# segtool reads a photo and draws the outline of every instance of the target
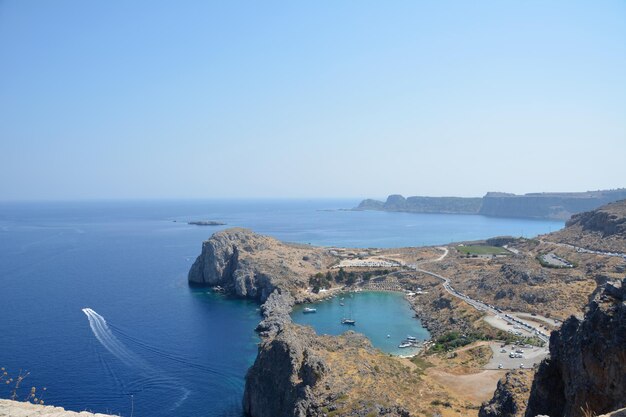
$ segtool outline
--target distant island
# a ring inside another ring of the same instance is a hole
[[[489,192],[483,197],[438,197],[414,196],[406,198],[401,195],[391,195],[384,201],[369,199],[364,200],[352,210],[372,210],[423,213],[464,214],[474,214],[497,217],[508,217],[565,220],[578,213],[595,209],[606,204],[620,200],[626,199],[626,188],[619,189],[577,192],[531,193],[520,195],[498,192]]]
[[[225,225],[227,224],[222,222],[216,221],[189,221],[188,223],[189,225],[208,226],[218,226]]]

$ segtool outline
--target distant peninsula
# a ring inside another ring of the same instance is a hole
[[[457,214],[473,214],[497,217],[532,218],[539,219],[567,220],[574,214],[592,210],[609,203],[626,199],[626,188],[619,189],[577,192],[532,193],[521,195],[498,192],[488,192],[484,197],[438,197],[414,196],[405,198],[401,195],[391,195],[384,201],[369,199],[364,200],[353,210],[370,210],[424,213]]]
[[[189,221],[188,223],[189,225],[206,226],[218,226],[225,225],[227,224],[222,222],[216,221]]]

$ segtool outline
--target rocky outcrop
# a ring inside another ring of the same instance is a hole
[[[567,222],[565,228],[545,236],[546,240],[567,244],[591,250],[606,252],[621,253],[626,259],[626,222],[626,200],[621,200],[604,206],[592,211],[576,214]]]
[[[526,413],[526,417],[533,417],[542,414],[552,417],[576,417],[583,416],[583,410],[587,410],[595,414],[606,413],[626,406],[626,279],[620,282],[607,283],[595,292],[589,304],[583,320],[573,317],[569,318],[558,331],[553,332],[550,339],[550,357],[541,363],[534,379]]]
[[[523,416],[526,409],[526,404],[530,390],[531,374],[529,370],[514,370],[508,372],[503,379],[499,381],[493,397],[489,402],[483,403],[479,411],[479,417],[518,417]]]
[[[567,227],[579,225],[585,231],[600,232],[603,238],[615,235],[621,235],[626,238],[626,201],[621,201],[604,206],[597,210],[580,213],[573,216],[566,224]]]
[[[467,334],[473,331],[472,323],[479,318],[480,315],[475,315],[473,309],[467,310],[464,304],[457,299],[451,296],[435,282],[432,286],[424,287],[430,295],[429,297],[415,297],[410,301],[413,309],[416,315],[420,320],[422,325],[428,330],[434,340],[450,332],[457,332],[463,334]]]
[[[373,199],[365,199],[354,209],[357,210],[384,210],[385,203],[381,201]]]
[[[67,411],[60,407],[38,405],[27,402],[20,402],[0,399],[0,417],[84,417],[112,417],[114,416],[97,413],[95,414],[88,412],[79,412]]]
[[[294,326],[285,326],[277,336],[262,343],[254,364],[247,373],[243,404],[245,414],[256,417],[294,416],[309,416],[317,406],[313,392],[313,388],[327,371],[328,367],[322,359],[315,354],[311,346],[315,344],[316,336],[312,329]]]
[[[289,292],[281,293],[276,289],[268,298],[261,307],[261,312],[263,319],[257,326],[256,331],[263,337],[269,337],[273,336],[282,330],[287,324],[291,323],[291,319],[290,314],[295,301]]]
[[[429,401],[422,401],[419,394],[415,392],[415,373],[397,360],[381,353],[362,335],[350,331],[340,336],[322,336],[315,334],[312,328],[288,323],[272,337],[265,338],[260,345],[256,361],[247,373],[243,403],[245,415],[256,417],[311,417],[340,416],[369,417],[379,416],[394,417],[411,417],[410,409],[415,410],[428,407]]]
[[[329,256],[323,249],[305,245],[287,244],[270,237],[257,234],[249,230],[240,228],[233,228],[216,233],[202,245],[202,251],[189,271],[188,280],[191,285],[210,286],[219,286],[225,288],[228,292],[237,296],[255,299],[264,302],[276,289],[289,291],[295,295],[301,290],[307,288],[309,276],[326,268],[331,261]]]
[[[534,270],[518,264],[510,263],[506,263],[501,266],[500,271],[503,277],[508,283],[518,285],[528,285],[533,286],[545,283],[548,279],[546,272],[542,270]]]

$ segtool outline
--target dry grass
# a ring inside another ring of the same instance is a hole
[[[26,378],[31,374],[27,371],[19,370],[18,375],[13,378],[3,366],[0,370],[0,384],[3,384],[10,392],[10,399],[14,401],[19,401],[30,402],[34,404],[38,404],[43,405],[45,402],[43,398],[48,388],[44,387],[39,391],[33,385],[24,397],[21,392],[22,384]]]

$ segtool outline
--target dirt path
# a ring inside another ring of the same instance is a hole
[[[505,371],[491,370],[485,370],[479,373],[464,375],[456,375],[450,374],[438,369],[432,368],[426,371],[427,375],[437,382],[441,384],[455,396],[460,397],[477,405],[492,398],[494,392],[497,386],[497,382],[504,376]]]

